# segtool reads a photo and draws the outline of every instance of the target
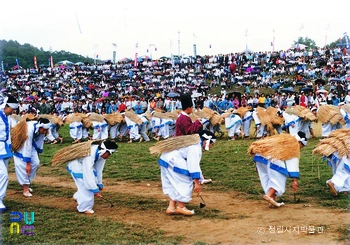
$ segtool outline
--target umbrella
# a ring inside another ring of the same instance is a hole
[[[109,96],[109,92],[106,92],[101,95],[104,97],[108,97]]]
[[[305,84],[305,82],[297,82],[296,85],[299,86],[304,86]]]
[[[82,62],[79,62],[75,63],[75,65],[84,65],[84,63]]]
[[[346,79],[345,77],[345,81],[350,81],[350,77],[347,77]]]
[[[313,88],[307,87],[303,88],[299,91],[303,91],[305,93],[313,92]]]
[[[200,93],[194,93],[190,96],[194,98],[202,96],[204,96]]]
[[[331,78],[330,77],[329,82],[339,82],[342,80],[338,78]]]
[[[167,95],[167,96],[172,98],[175,97],[179,97],[180,95],[180,94],[173,92],[169,92]]]
[[[325,80],[321,79],[316,79],[315,82],[315,84],[320,84],[325,85],[326,81],[325,83]]]
[[[277,89],[282,85],[279,83],[275,83],[277,84],[272,85],[272,89]]]
[[[317,90],[316,93],[328,93],[328,91],[323,89],[319,89],[321,90]]]
[[[283,90],[282,88],[280,92],[285,93],[294,93],[294,92],[293,88],[283,88]]]
[[[54,100],[57,101],[63,101],[64,99],[60,97],[55,97]]]

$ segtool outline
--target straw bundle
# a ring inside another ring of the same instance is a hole
[[[342,106],[342,109],[349,114],[350,114],[350,104],[346,104]]]
[[[214,112],[213,116],[210,118],[210,121],[211,125],[214,125],[223,123],[224,121],[223,119],[218,112]]]
[[[22,120],[24,118],[22,117],[21,116],[16,114],[12,114],[10,117],[14,119],[14,120],[18,122]]]
[[[16,126],[11,129],[11,138],[12,150],[13,152],[17,152],[23,145],[26,140],[27,140],[28,136],[28,129],[26,120],[21,120]]]
[[[151,119],[152,115],[150,112],[150,111],[147,110],[144,114],[144,115],[149,121]]]
[[[189,117],[190,117],[192,122],[195,122],[196,120],[200,120],[200,117],[196,114],[195,113],[191,113],[190,115],[189,113]]]
[[[236,111],[240,116],[242,119],[248,110],[249,111],[252,109],[249,105],[248,107],[239,107]]]
[[[91,129],[93,128],[93,124],[91,120],[90,121],[89,117],[83,117],[81,121],[83,125],[86,129]]]
[[[154,112],[152,116],[157,118],[164,119],[168,119],[169,117],[166,113],[158,112],[156,112],[158,111]]]
[[[50,120],[50,122],[56,125],[61,127],[61,126],[65,125],[64,124],[62,120],[63,119],[57,116],[58,115],[44,114],[40,114],[40,118],[45,118],[49,120]]]
[[[125,111],[125,116],[129,118],[132,121],[139,125],[141,125],[143,123],[141,119],[138,115],[133,112],[135,111],[130,110],[129,111]]]
[[[24,121],[29,121],[38,120],[38,117],[32,114],[26,114],[22,117],[26,120]]]
[[[118,123],[116,122],[117,118],[117,114],[113,113],[114,114],[105,114],[103,115],[105,120],[107,121],[108,125],[113,126]]]
[[[214,115],[216,111],[212,110],[208,107],[203,107],[202,111],[208,115],[208,118],[210,118]]]
[[[89,119],[92,121],[103,122],[104,120],[104,116],[100,114],[96,113],[92,113],[89,115]]]
[[[63,148],[58,151],[57,151],[52,160],[52,166],[54,166],[69,162],[76,159],[85,157],[90,155],[91,151],[91,145],[94,144],[98,144],[102,141],[91,140],[91,141],[84,142],[68,146]]]
[[[264,157],[268,159],[277,160],[282,160],[282,161],[298,157],[299,159],[300,154],[300,150],[298,141],[292,135],[288,134],[281,134],[272,136],[253,142],[248,149],[248,153],[252,155],[259,154]]]
[[[265,126],[270,123],[270,116],[263,107],[257,107],[257,111],[256,109],[257,115],[261,123],[261,125]]]
[[[115,115],[116,113],[115,118],[115,122],[119,124],[120,123],[125,122],[125,120],[121,114],[122,113],[116,112]]]
[[[337,124],[339,122],[343,124],[345,123],[345,122],[342,116],[338,107],[331,105],[322,105],[321,107],[320,105],[317,115],[317,117],[320,122],[324,124],[327,123],[329,123],[333,125]]]
[[[82,117],[74,115],[75,114],[69,114],[66,118],[65,123],[67,124],[71,124],[73,122],[80,122],[82,121]]]
[[[197,111],[192,113],[195,114],[197,117],[202,118],[210,119],[211,115],[212,114],[207,114],[205,111],[201,110]]]
[[[179,115],[172,112],[167,112],[164,114],[168,117],[167,118],[174,120],[177,120],[178,116]]]
[[[172,112],[175,113],[177,115],[178,115],[183,111],[179,109],[177,109]]]
[[[229,108],[226,112],[222,113],[221,116],[222,118],[226,118],[231,116],[234,110],[234,108]]]
[[[200,137],[197,133],[192,135],[188,135],[175,137],[170,138],[166,140],[157,142],[157,144],[149,148],[150,152],[150,154],[161,154],[167,152],[169,152],[182,148],[192,145],[197,144],[200,142]]]
[[[317,153],[323,156],[326,156],[327,157],[332,154],[336,151],[336,147],[335,149],[332,145],[325,144],[321,144],[321,142],[312,152],[312,154],[316,154]]]
[[[323,156],[328,156],[336,151],[342,156],[347,155],[345,156],[350,157],[350,129],[340,129],[332,132],[328,137],[328,138],[321,140],[320,142],[312,152],[313,154],[317,153]]]

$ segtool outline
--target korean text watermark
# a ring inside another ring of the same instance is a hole
[[[26,212],[22,213],[17,211],[13,211],[11,212],[10,213],[10,233],[11,235],[16,234],[21,234],[27,236],[33,236],[34,234],[34,221],[35,213],[33,212]],[[21,224],[20,224],[23,219],[24,223],[21,228]]]
[[[257,229],[257,233],[261,235],[266,234],[287,234],[285,233],[294,234],[317,234],[326,233],[326,228],[323,226],[304,225],[306,226],[299,225],[295,225],[297,226],[269,226],[265,228],[266,227],[258,227]]]

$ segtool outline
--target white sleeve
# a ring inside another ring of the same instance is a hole
[[[99,192],[95,178],[93,164],[94,166],[94,156],[92,155],[89,156],[84,158],[83,161],[82,172],[83,170],[83,177],[84,185],[86,189],[95,193]]]

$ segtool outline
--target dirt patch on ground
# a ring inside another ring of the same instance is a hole
[[[116,203],[115,207],[111,208],[107,205],[98,205],[102,200],[96,200],[94,209],[96,213],[94,217],[107,217],[123,223],[144,225],[148,227],[163,230],[170,236],[184,236],[183,244],[189,244],[199,241],[212,244],[257,244],[261,243],[274,244],[339,244],[337,240],[339,235],[336,230],[343,224],[349,224],[349,216],[347,212],[318,207],[313,204],[286,204],[286,206],[278,209],[271,209],[263,199],[259,201],[246,199],[237,192],[220,193],[203,190],[203,196],[208,206],[202,210],[217,209],[223,217],[219,219],[196,215],[192,217],[168,216],[164,213],[167,206],[167,199],[163,194],[159,182],[142,182],[135,184],[124,182],[119,182],[109,179],[105,179],[105,192],[120,193],[155,198],[164,201],[164,206],[159,208],[159,211],[148,211],[136,210],[120,206]],[[57,198],[47,198],[34,195],[32,198],[26,198],[14,191],[8,190],[8,199],[20,199],[24,201],[76,212],[76,205],[73,199],[67,197]],[[35,180],[35,187],[39,189],[41,184],[57,187],[76,189],[72,179],[68,177],[43,177],[37,176]],[[195,196],[190,204],[195,205],[201,202],[200,198]],[[15,175],[10,173],[10,180],[15,180]]]

